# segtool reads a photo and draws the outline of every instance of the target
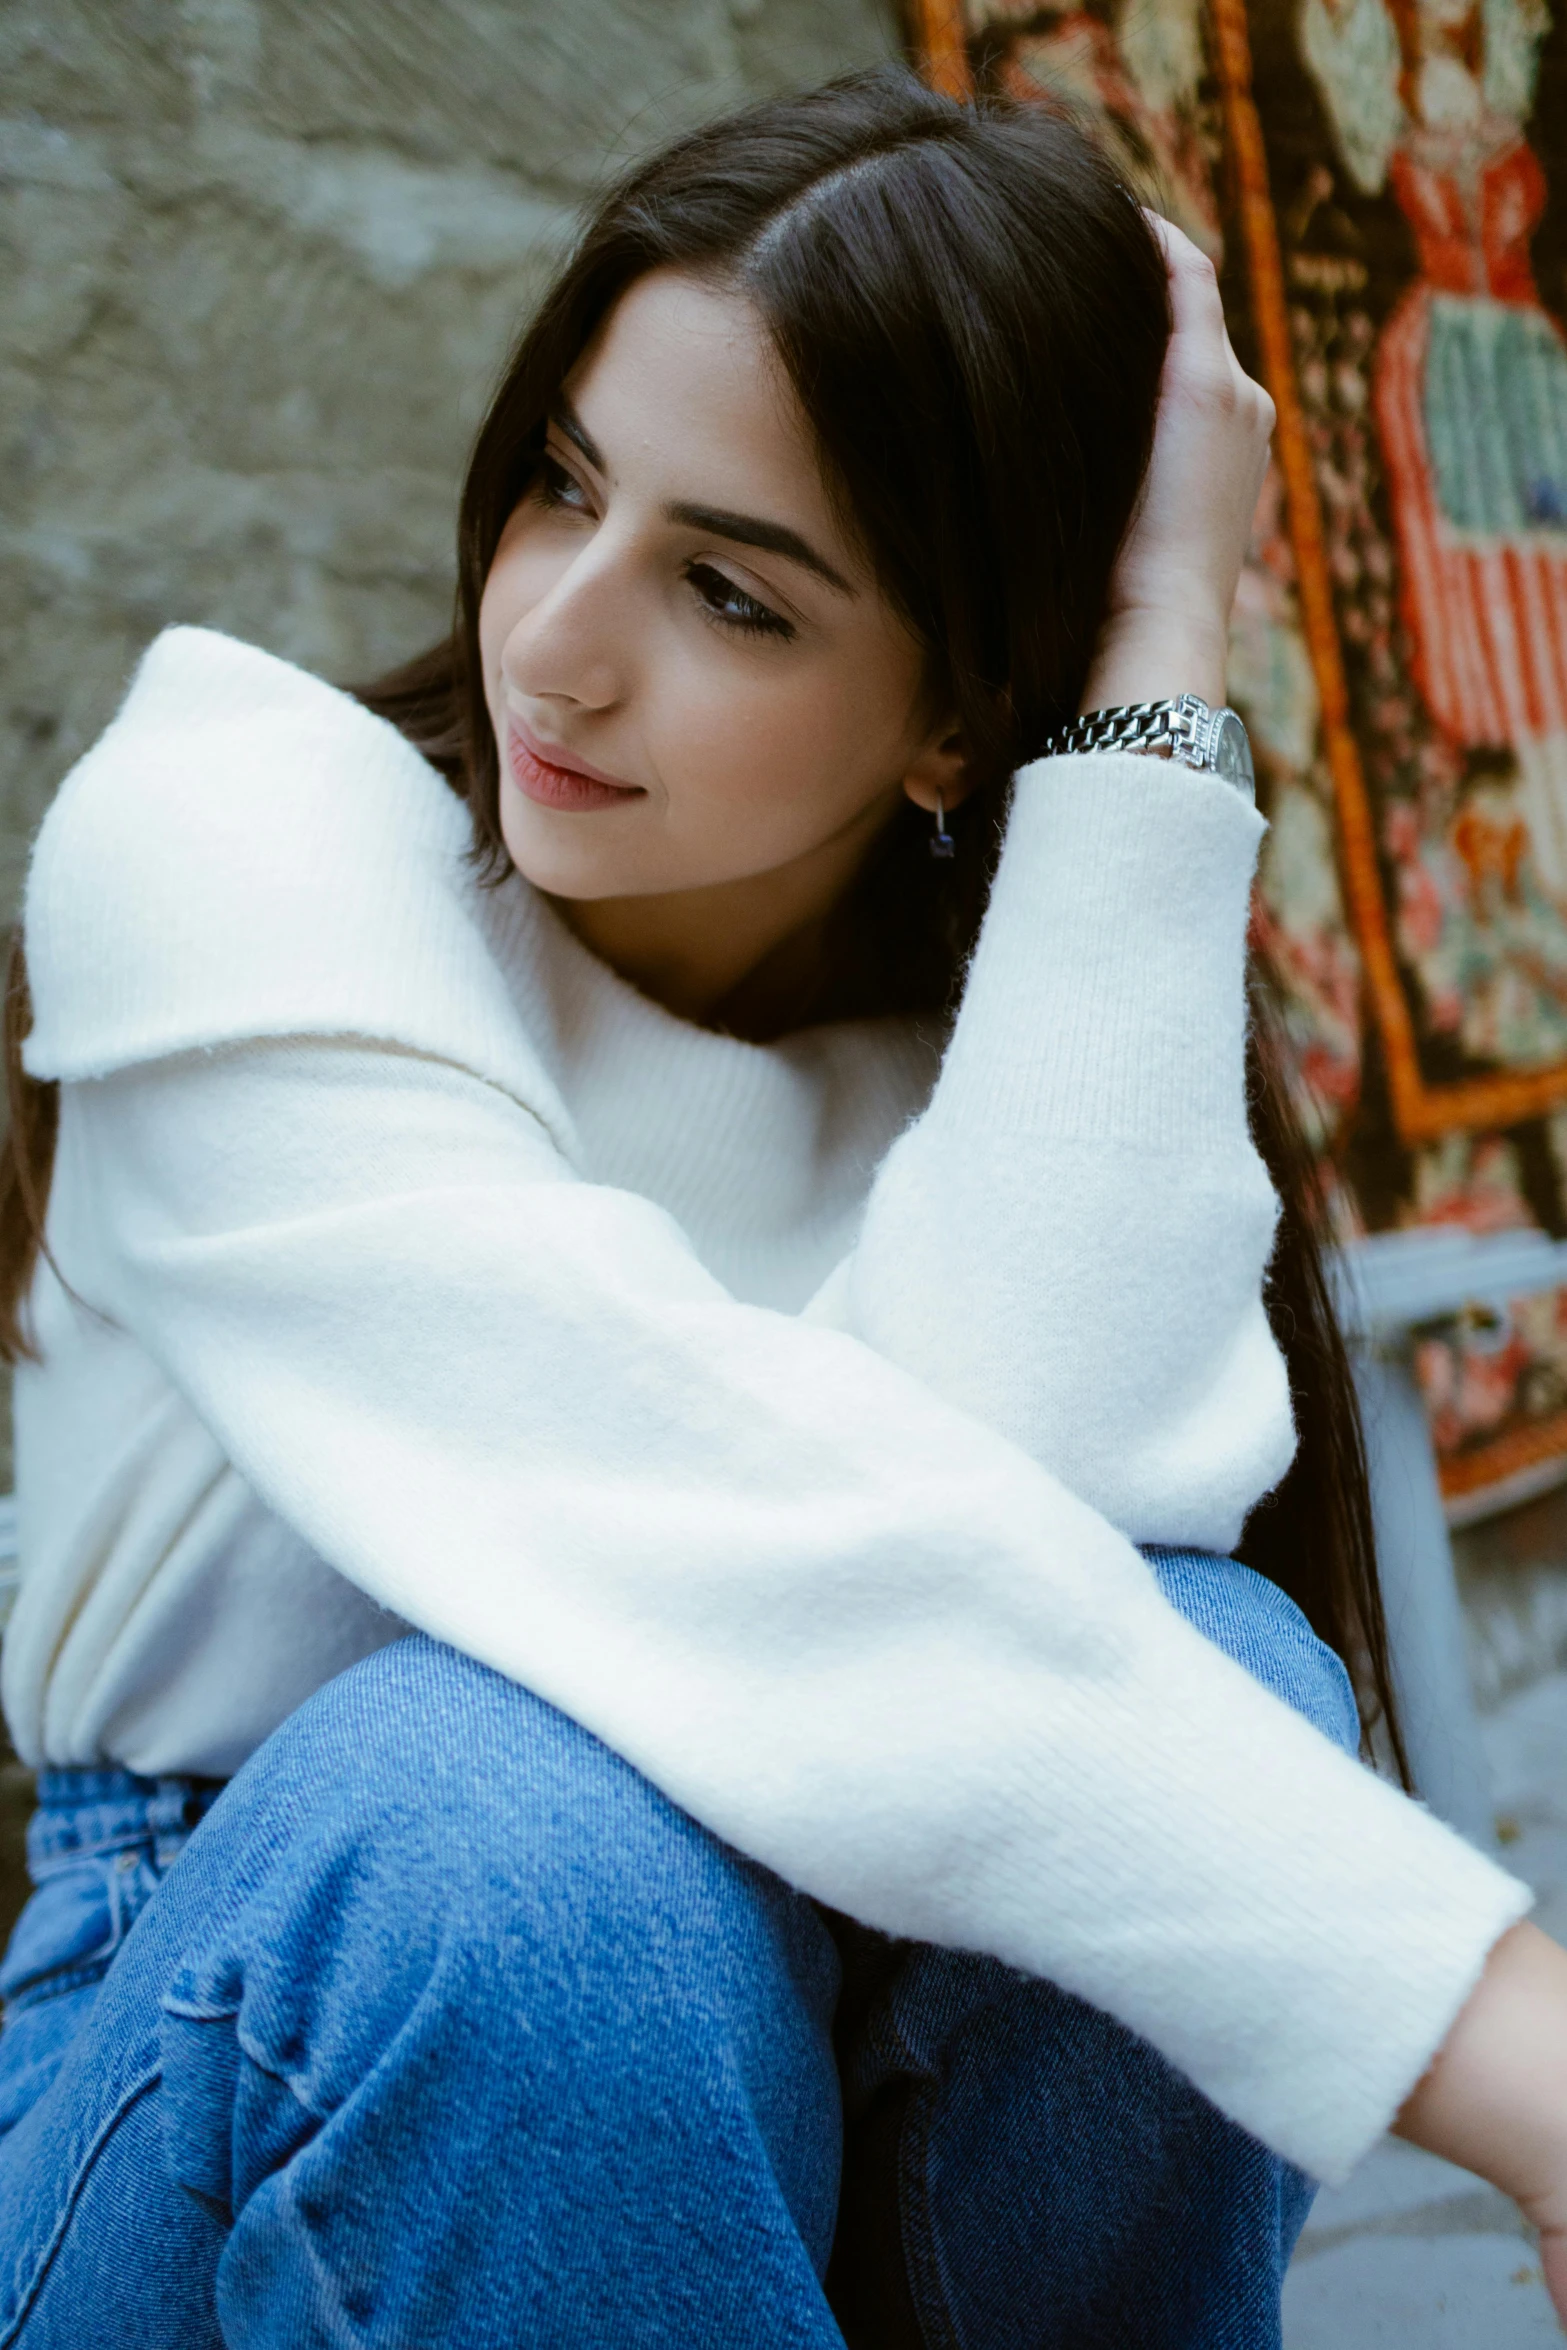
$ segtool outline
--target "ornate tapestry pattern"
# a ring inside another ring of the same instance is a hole
[[[1265,487],[1234,618],[1230,687],[1250,724],[1270,827],[1257,904],[1257,930],[1281,987],[1299,1097],[1341,1231],[1433,1223],[1567,1232],[1567,337],[1567,30],[1540,0],[1210,0],[1105,0],[1041,8],[1020,0],[917,0],[926,53],[946,35],[944,75],[1071,107],[1217,262],[1237,348],[1280,402],[1279,460]],[[1497,1323],[1452,1322],[1421,1335],[1417,1361],[1449,1492],[1469,1508],[1486,1484],[1567,1452],[1567,1293],[1521,1302]]]

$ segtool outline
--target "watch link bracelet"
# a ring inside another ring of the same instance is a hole
[[[1046,740],[1041,756],[1117,749],[1165,755],[1188,768],[1215,774],[1253,801],[1255,797],[1254,768],[1247,730],[1236,711],[1228,707],[1213,709],[1197,695],[1187,694],[1177,698],[1103,709],[1084,714],[1056,731]]]

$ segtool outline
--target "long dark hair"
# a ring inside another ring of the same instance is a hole
[[[926,854],[927,819],[907,805],[889,822],[836,915],[801,1022],[880,1012],[939,1014],[951,1006],[982,917],[1012,773],[1078,705],[1115,561],[1147,467],[1169,318],[1164,262],[1146,219],[1102,153],[1064,117],[1000,100],[959,106],[894,68],[739,113],[683,138],[628,173],[598,204],[578,247],[514,351],[474,448],[460,507],[456,623],[448,639],[359,695],[405,733],[469,803],[477,857],[492,875],[504,873],[497,756],[477,651],[478,604],[502,529],[534,475],[559,389],[624,290],[648,271],[671,267],[744,292],[759,308],[815,436],[828,485],[889,598],[927,652],[933,702],[957,713],[973,789],[953,823],[959,853],[945,866]],[[1366,1470],[1352,1384],[1322,1275],[1311,1179],[1259,1002],[1251,1049],[1253,1131],[1284,1205],[1268,1286],[1273,1324],[1291,1370],[1300,1447],[1287,1478],[1248,1524],[1242,1556],[1286,1590],[1355,1673],[1367,1724],[1380,1714],[1402,1766],[1374,1561]],[[26,1343],[17,1318],[39,1244],[53,1138],[53,1098],[20,1072],[26,972],[16,960],[7,996],[12,1135],[0,1180],[0,1291],[13,1351]]]

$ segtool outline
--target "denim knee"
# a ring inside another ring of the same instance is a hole
[[[645,1944],[664,1969],[690,1964],[705,1925],[726,1940],[800,1898],[703,1828],[590,1731],[531,1691],[442,1643],[416,1635],[387,1647],[340,1676],[296,1715],[265,1750],[275,1771],[313,1786],[322,1800],[314,1841],[325,1848],[352,1842],[360,1868],[375,1854],[402,1882],[404,1933],[416,1939],[447,1925],[455,1899],[472,1928],[483,1927],[517,1964],[519,1944],[540,1938],[552,1964],[562,1949],[592,1950],[621,1933],[621,1954]],[[682,1931],[665,1931],[677,1914]]]
[[[702,1830],[590,1734],[527,1691],[433,1641],[411,1637],[364,1660],[300,1710],[234,1783],[203,1832],[233,1837],[287,1809],[291,1826],[237,1912],[190,1951],[163,1995],[164,2106],[175,2174],[206,2199],[233,2210],[294,2143],[341,2110],[376,2070],[509,2078],[519,2127],[527,2107],[613,2107],[619,2128],[636,2128],[640,2101],[679,2074],[697,2106],[717,2074],[752,2082],[763,2134],[778,2073],[761,2016],[792,1985],[799,2016],[818,2021],[824,2048],[836,1986],[836,1953],[810,1905]]]
[[[837,1955],[812,1904],[722,1847],[585,1731],[514,1685],[429,1641],[409,1637],[324,1689],[257,1752],[195,1831],[115,1957],[52,2091],[0,2146],[0,2332],[32,2308],[43,2341],[78,2341],[83,2310],[111,2303],[126,2339],[282,2343],[637,2339],[706,2340],[730,2350],[760,2339],[825,2340],[824,2273],[836,2209],[840,2122],[831,2033]]]
[[[1168,1601],[1199,1631],[1334,1742],[1354,1754],[1360,1742],[1359,1715],[1350,1678],[1342,1661],[1314,1632],[1300,1608],[1275,1584],[1233,1558],[1192,1550],[1150,1546],[1144,1552]]]

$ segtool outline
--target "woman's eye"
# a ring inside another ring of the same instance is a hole
[[[547,506],[577,512],[586,512],[588,508],[587,496],[580,482],[553,456],[546,452],[541,456],[536,488],[541,502]]]
[[[695,562],[687,566],[686,576],[705,611],[725,625],[744,633],[772,635],[788,639],[795,633],[791,623],[707,563]]]

